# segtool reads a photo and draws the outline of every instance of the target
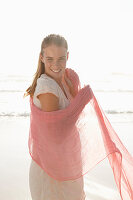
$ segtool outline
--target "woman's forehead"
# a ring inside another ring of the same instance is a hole
[[[44,49],[44,52],[45,56],[49,56],[52,55],[50,56],[54,55],[53,56],[57,55],[64,56],[62,55],[66,55],[67,51],[66,48],[54,45],[51,45],[47,47]]]

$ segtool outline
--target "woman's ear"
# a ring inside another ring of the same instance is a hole
[[[69,53],[69,52],[67,52],[67,59],[68,61]]]
[[[44,63],[42,54],[40,52],[40,58],[43,63]]]

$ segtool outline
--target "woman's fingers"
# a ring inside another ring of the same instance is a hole
[[[73,83],[70,78],[69,78],[67,69],[65,69],[63,74],[62,77],[62,83],[65,87],[67,91],[69,91],[72,96],[74,97],[76,94]]]

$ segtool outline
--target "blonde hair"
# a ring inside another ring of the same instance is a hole
[[[67,50],[68,50],[68,46],[67,42],[64,37],[63,37],[58,34],[51,34],[47,36],[43,39],[41,46],[41,50],[39,56],[38,65],[36,73],[34,75],[32,83],[26,90],[26,94],[25,92],[23,98],[24,98],[29,95],[31,96],[29,97],[33,97],[37,82],[37,80],[41,75],[41,74],[45,73],[45,65],[41,60],[41,55],[43,56],[44,53],[43,50],[44,49],[49,46],[53,44],[55,44],[57,46],[65,47],[66,49]]]

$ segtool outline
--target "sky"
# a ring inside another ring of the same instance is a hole
[[[81,73],[84,77],[101,76],[112,72],[121,73],[133,74],[133,0],[91,0],[66,0],[68,1],[60,0],[22,0],[24,1],[16,0],[5,0],[0,2],[0,24],[1,28],[0,47],[0,52],[1,56],[0,63],[0,74],[7,74],[32,75],[36,72],[42,40],[49,34],[53,33],[62,35],[67,40],[68,44],[69,58],[67,62],[67,67],[70,67]]]

